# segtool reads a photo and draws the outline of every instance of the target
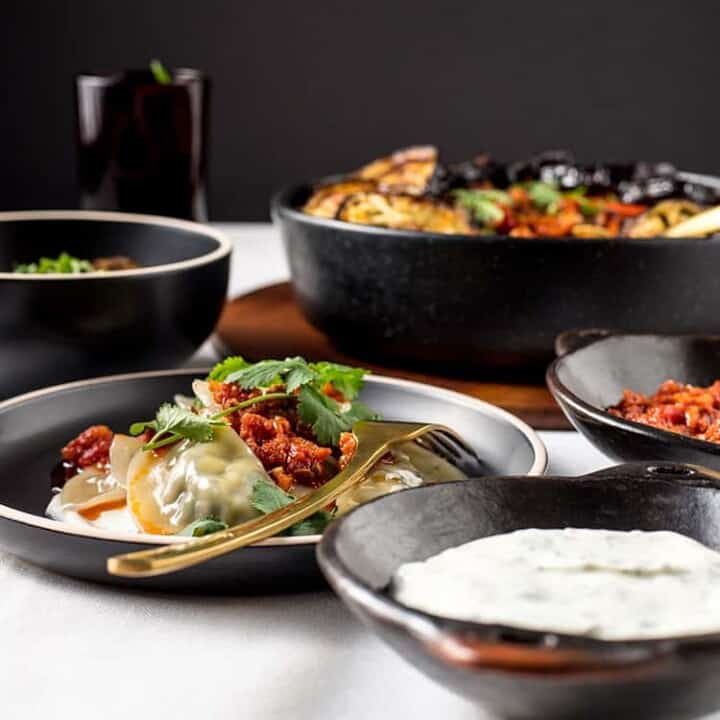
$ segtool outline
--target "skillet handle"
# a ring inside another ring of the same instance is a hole
[[[608,337],[614,334],[614,330],[598,328],[589,328],[587,329],[577,329],[565,331],[556,337],[554,345],[556,355],[560,357],[580,349],[597,341]]]
[[[695,465],[660,461],[648,463],[625,463],[600,470],[584,477],[603,480],[620,480],[624,479],[633,480],[641,479],[654,480],[662,480],[679,483],[685,482],[696,485],[700,483],[708,483],[720,487],[720,472],[704,467]]]

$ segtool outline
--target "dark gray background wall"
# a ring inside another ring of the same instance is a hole
[[[486,149],[503,158],[515,158],[547,147],[568,147],[584,159],[670,159],[689,169],[720,172],[717,29],[720,11],[716,0],[586,0],[424,1],[302,2],[290,0],[66,0],[51,2],[4,0],[0,5],[0,208],[76,207],[72,77],[77,70],[108,70],[143,65],[155,55],[172,65],[196,66],[207,71],[214,81],[211,138],[210,211],[213,219],[265,219],[270,190],[284,183],[353,167],[392,148],[417,142],[439,144],[447,158],[458,159]]]

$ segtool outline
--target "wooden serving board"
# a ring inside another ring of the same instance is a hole
[[[365,367],[378,374],[408,379],[452,389],[496,405],[515,414],[537,429],[569,429],[568,424],[561,411],[544,385],[485,382],[471,378],[434,375],[373,364],[347,355],[337,350],[328,338],[305,319],[294,299],[290,285],[284,283],[267,287],[229,301],[224,308],[216,333],[220,351],[227,354],[239,354],[251,360],[299,355],[311,360],[327,360]]]

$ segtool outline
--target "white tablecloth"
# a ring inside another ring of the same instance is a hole
[[[351,616],[330,592],[277,597],[177,597],[109,589],[52,575],[0,552],[0,720],[66,719],[71,720],[137,720],[171,718],[194,720],[360,720],[411,717],[417,720],[444,718],[481,720],[475,707],[430,681],[387,648]],[[286,278],[288,269],[276,235],[268,225],[223,225],[235,242],[231,296]],[[575,432],[542,432],[550,457],[550,473],[579,474],[611,464]],[[212,361],[212,350],[206,346],[192,362],[203,365]]]

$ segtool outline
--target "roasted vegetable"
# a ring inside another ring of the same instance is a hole
[[[682,200],[666,200],[656,205],[638,219],[629,230],[628,235],[635,238],[649,238],[663,235],[665,231],[699,213],[702,209],[694,203]]]
[[[332,218],[336,216],[341,205],[347,197],[355,193],[374,189],[375,185],[372,181],[356,180],[350,180],[341,182],[319,187],[304,206],[303,211],[309,214],[321,217]]]
[[[418,146],[400,150],[387,157],[375,161],[359,170],[355,175],[359,178],[376,181],[377,189],[381,192],[416,195],[421,195],[428,192],[438,164],[438,156],[437,149],[431,146]]]
[[[398,229],[418,230],[443,233],[472,234],[474,231],[464,210],[453,207],[434,199],[418,198],[405,195],[387,195],[377,192],[366,192],[350,196],[343,204],[338,213],[337,218],[348,222],[375,225]]]
[[[497,234],[515,237],[554,237],[607,238],[628,234],[633,237],[655,237],[707,207],[720,203],[720,189],[703,183],[700,176],[681,175],[670,163],[610,163],[580,164],[566,151],[558,150],[542,153],[526,161],[507,164],[499,163],[486,155],[479,155],[468,161],[444,165],[439,162],[437,150],[430,145],[403,149],[368,164],[338,183],[319,187],[304,207],[306,213],[351,222],[401,229],[470,234]]]

